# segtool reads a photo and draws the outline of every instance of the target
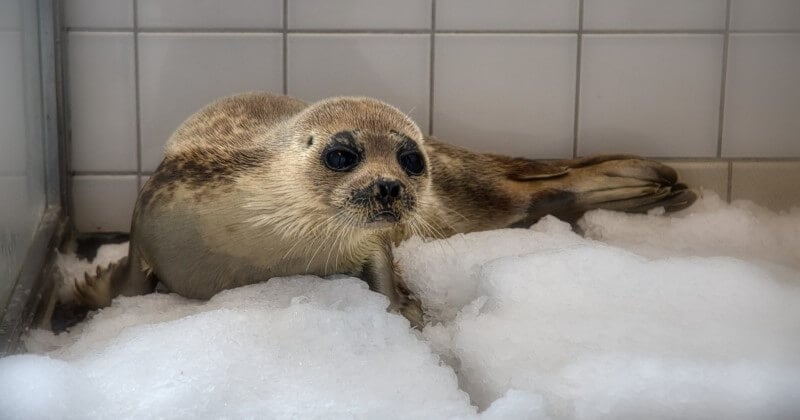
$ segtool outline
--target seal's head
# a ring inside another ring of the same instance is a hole
[[[429,160],[423,147],[423,137],[419,128],[411,119],[394,107],[374,99],[345,97],[331,99],[314,104],[298,115],[292,126],[294,148],[301,147],[306,157],[303,164],[314,166],[314,170],[303,171],[309,175],[309,187],[321,205],[328,209],[329,217],[346,225],[380,229],[412,221],[420,204],[426,197],[430,188]]]

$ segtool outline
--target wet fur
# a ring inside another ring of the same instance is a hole
[[[407,289],[392,259],[392,244],[414,234],[442,238],[456,233],[529,225],[548,213],[570,220],[595,207],[637,212],[664,205],[669,211],[690,205],[697,196],[678,182],[674,170],[656,162],[628,156],[611,156],[547,162],[476,153],[423,137],[415,123],[393,107],[367,98],[334,99],[309,105],[293,98],[262,93],[250,93],[222,99],[199,111],[180,126],[167,143],[164,160],[139,194],[133,217],[129,258],[106,272],[74,284],[76,301],[84,306],[105,307],[116,294],[133,295],[152,292],[158,280],[183,297],[207,299],[222,290],[286,275],[343,273],[358,276],[390,299],[390,307],[403,313],[415,325],[422,324],[421,304]],[[371,206],[352,192],[358,188],[367,189],[376,178],[387,176],[402,180],[406,187],[394,210],[403,216],[399,223],[376,228],[363,226]],[[319,154],[332,138],[342,132],[356,134],[359,146],[369,148],[364,166],[351,174],[336,174],[322,164]],[[410,177],[397,165],[396,152],[406,141],[419,145],[429,168],[423,176]]]

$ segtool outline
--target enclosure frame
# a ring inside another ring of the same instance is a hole
[[[66,203],[68,195],[66,151],[67,146],[64,112],[62,43],[65,38],[61,23],[62,2],[58,0],[36,0],[39,44],[41,97],[43,155],[45,176],[45,208],[17,278],[8,301],[3,303],[5,310],[0,321],[0,355],[17,353],[23,350],[21,340],[22,334],[34,324],[37,319],[47,319],[46,313],[52,308],[53,300],[56,296],[53,283],[56,251],[68,231],[69,222]]]

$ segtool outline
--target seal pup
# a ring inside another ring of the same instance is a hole
[[[412,120],[393,106],[370,98],[340,97],[309,104],[289,97],[260,93],[248,93],[220,99],[188,118],[168,140],[163,161],[139,193],[132,220],[129,257],[70,286],[75,303],[92,308],[107,306],[116,295],[138,295],[152,292],[159,281],[171,291],[189,298],[206,299],[225,289],[260,282],[276,276],[348,274],[363,279],[371,289],[387,296],[391,309],[404,314],[415,327],[422,324],[422,306],[404,284],[392,257],[392,245],[414,234],[442,238],[457,233],[529,225],[548,213],[572,221],[589,209],[600,208],[639,212],[658,206],[674,211],[692,204],[697,195],[678,182],[675,170],[653,161],[630,156],[607,156],[557,161],[541,161],[475,153],[424,136]]]

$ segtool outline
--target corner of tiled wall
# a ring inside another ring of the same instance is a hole
[[[800,88],[800,2],[791,0],[462,0],[109,0],[65,0],[73,191],[77,228],[86,231],[127,231],[137,189],[157,166],[166,139],[182,120],[215,97],[255,89],[286,93],[311,101],[334,95],[367,95],[386,100],[410,114],[424,130],[447,141],[480,150],[542,158],[613,152],[635,153],[665,160],[679,169],[687,181],[730,199],[751,198],[779,210],[800,203]]]

